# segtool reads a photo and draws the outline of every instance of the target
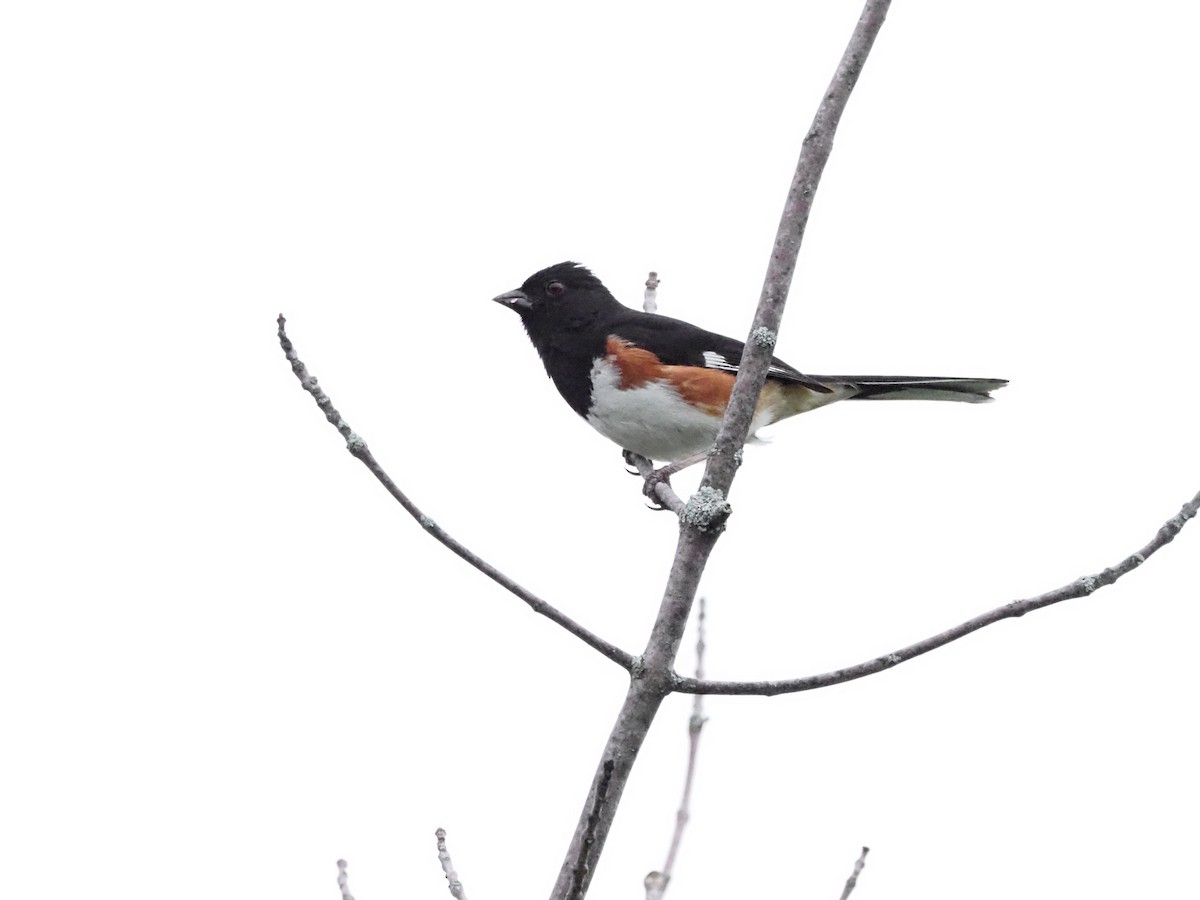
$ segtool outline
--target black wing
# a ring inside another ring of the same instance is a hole
[[[612,331],[618,336],[654,353],[664,364],[696,366],[737,373],[745,346],[742,342],[705,330],[684,321],[665,316],[630,310],[626,314],[612,323]],[[819,393],[831,393],[832,389],[824,383],[805,375],[783,361],[773,357],[767,378],[803,385]]]

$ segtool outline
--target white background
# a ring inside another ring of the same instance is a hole
[[[526,609],[426,537],[351,457],[291,374],[274,339],[280,310],[302,356],[358,432],[425,511],[486,558],[608,639],[639,652],[656,608],[677,533],[670,515],[647,512],[616,451],[560,402],[514,316],[489,299],[560,259],[582,260],[633,306],[648,268],[661,272],[660,310],[739,337],[745,334],[799,144],[859,12],[857,0],[728,4],[37,3],[7,5],[0,26],[4,431],[0,848],[6,897],[332,898],[341,855],[358,900],[445,896],[432,833],[442,825],[470,897],[523,898],[547,895],[626,682],[620,670]],[[816,373],[1000,376],[1012,381],[993,404],[846,404],[776,426],[772,446],[751,450],[732,494],[735,512],[706,575],[711,676],[752,679],[813,674],[883,654],[999,604],[1093,573],[1141,547],[1197,488],[1195,248],[1200,237],[1194,4],[897,2],[853,97],[818,196],[779,345],[781,358]],[[710,699],[693,812],[671,897],[836,897],[862,844],[873,848],[855,897],[1015,898],[1186,896],[1198,837],[1194,671],[1200,526],[1194,525],[1142,570],[1092,597],[998,625],[884,674],[828,690],[773,699]],[[633,897],[664,855],[680,787],[689,698],[670,699],[644,749],[595,880],[593,897]]]

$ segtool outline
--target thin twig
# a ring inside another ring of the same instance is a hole
[[[350,453],[364,464],[405,510],[436,540],[488,577],[525,602],[534,612],[546,617],[628,671],[632,669],[634,662],[633,656],[597,636],[519,584],[472,552],[446,532],[412,502],[398,487],[371,454],[365,441],[352,430],[299,358],[285,331],[285,318],[281,314],[277,320],[279,341],[301,385],[313,398],[328,420],[343,435]]]
[[[655,471],[652,461],[646,457],[627,451],[627,458],[637,469],[647,488],[652,484],[655,496],[652,500],[657,500],[661,508],[665,508],[678,515],[685,505],[665,479],[654,479]],[[645,312],[652,313],[657,311],[656,291],[661,282],[656,271],[650,271],[645,285],[643,308]]]
[[[644,881],[646,889],[646,900],[661,900],[673,876],[674,867],[685,828],[690,819],[690,801],[696,768],[698,749],[703,727],[707,720],[703,713],[703,695],[695,694],[688,727],[689,748],[683,792],[668,853],[662,870],[649,873]],[[702,594],[698,599],[695,679],[701,682],[704,678],[704,670],[706,607],[705,599]]]
[[[857,880],[864,867],[869,848],[864,846],[860,856],[854,866],[852,873],[847,880],[842,894],[840,900],[847,900],[857,884]]]
[[[657,271],[650,271],[645,285],[643,309],[648,313],[655,313],[657,309],[656,296],[656,292],[660,282]]]
[[[634,763],[663,698],[675,688],[673,666],[703,571],[731,510],[727,498],[766,372],[812,199],[830,151],[833,134],[890,4],[887,0],[868,0],[805,139],[779,226],[763,289],[731,399],[699,489],[679,511],[680,535],[659,611],[639,665],[633,669],[629,690],[600,758],[617,764],[609,779],[598,766],[551,895],[552,900],[584,895],[588,882],[578,883],[576,866],[583,853],[600,854]],[[595,828],[589,823],[594,800],[602,785],[610,798]]]
[[[348,874],[347,869],[348,865],[345,859],[339,859],[337,862],[338,873],[337,882],[340,892],[342,900],[354,900],[354,899],[348,887]]]
[[[1013,601],[960,624],[948,630],[893,652],[850,667],[808,677],[775,681],[722,682],[678,677],[674,688],[680,692],[731,695],[773,695],[798,692],[831,686],[877,673],[924,654],[992,624],[1050,606],[1063,601],[1087,596],[1117,580],[1140,566],[1151,556],[1171,541],[1200,510],[1200,492],[1192,500],[1184,504],[1180,512],[1165,523],[1149,543],[1117,564],[1094,575],[1085,576],[1063,586],[1032,598]]]
[[[435,833],[438,858],[448,883],[448,887],[451,894],[456,900],[467,900],[464,887],[458,878],[446,845],[446,830],[438,828]]]

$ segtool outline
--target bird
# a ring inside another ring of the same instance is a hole
[[[716,440],[744,350],[744,343],[684,321],[623,306],[586,266],[570,261],[546,267],[527,278],[520,288],[497,295],[493,300],[517,313],[551,380],[569,406],[593,428],[629,453],[672,464],[673,471],[703,458]],[[806,374],[773,357],[749,430],[749,441],[766,425],[843,400],[925,399],[979,403],[992,399],[989,393],[1009,383],[1005,379],[897,376],[826,376]]]

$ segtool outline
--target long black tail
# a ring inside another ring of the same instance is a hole
[[[990,393],[1008,384],[1006,379],[935,377],[839,376],[830,378],[816,377],[819,381],[844,385],[856,391],[849,399],[889,400],[893,399],[974,402],[986,402],[992,399]]]

